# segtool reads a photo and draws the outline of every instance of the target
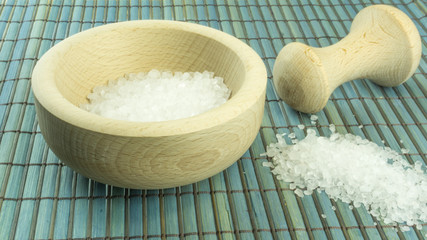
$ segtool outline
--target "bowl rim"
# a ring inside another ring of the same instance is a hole
[[[239,116],[256,104],[260,97],[264,98],[267,84],[267,74],[265,66],[259,55],[244,42],[231,35],[213,28],[193,23],[167,20],[135,20],[108,24],[89,29],[73,35],[65,39],[48,50],[39,60],[33,70],[31,82],[36,104],[39,104],[56,117],[77,127],[88,130],[105,134],[132,137],[155,137],[185,134],[207,129],[223,124]],[[237,93],[230,98],[227,102],[216,108],[195,116],[181,119],[157,122],[141,122],[111,119],[84,110],[68,101],[59,91],[55,82],[54,70],[58,62],[56,59],[60,57],[72,47],[74,43],[78,43],[91,36],[106,31],[111,31],[122,27],[144,29],[156,28],[177,30],[197,34],[214,40],[222,44],[232,51],[241,59],[245,69],[245,80]]]

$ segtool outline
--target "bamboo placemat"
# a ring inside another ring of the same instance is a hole
[[[277,181],[262,163],[268,160],[260,155],[268,144],[275,141],[275,134],[295,132],[300,139],[306,134],[297,125],[311,126],[310,116],[296,112],[277,97],[272,85],[272,68],[277,54],[286,43],[296,41],[323,47],[336,42],[347,34],[353,18],[363,7],[380,3],[393,5],[407,13],[415,23],[422,37],[423,53],[420,65],[412,78],[402,85],[394,88],[382,88],[366,80],[358,80],[344,84],[334,91],[325,109],[317,114],[319,118],[316,127],[321,135],[328,135],[327,126],[333,122],[339,132],[358,135],[396,150],[406,148],[411,151],[403,156],[411,163],[418,161],[427,164],[427,63],[426,2],[421,0],[373,0],[352,1],[336,0],[323,1],[235,0],[230,1],[190,0],[150,1],[146,0],[111,1],[96,1],[24,0],[2,2],[0,8],[0,239],[124,239],[288,239],[292,238],[303,239],[424,239],[427,233],[427,224],[420,231],[413,227],[407,232],[396,232],[396,228],[374,220],[363,207],[350,210],[347,204],[329,199],[325,193],[315,193],[311,196],[296,197],[287,183]],[[265,113],[261,129],[254,143],[239,161],[218,175],[194,184],[170,189],[148,191],[117,188],[92,181],[74,172],[62,164],[46,145],[36,122],[33,96],[30,87],[31,72],[36,62],[48,49],[68,36],[93,27],[109,23],[137,19],[166,19],[193,22],[212,27],[236,36],[257,51],[266,65],[269,78]]]

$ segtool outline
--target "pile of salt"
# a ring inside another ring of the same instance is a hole
[[[230,91],[224,83],[222,78],[218,77],[214,77],[214,73],[206,71],[202,73],[196,72],[175,72],[152,70],[147,73],[132,73],[116,80],[109,81],[108,85],[98,86],[93,89],[93,93],[88,94],[89,103],[81,105],[80,107],[90,112],[109,118],[132,121],[149,122],[173,120],[194,116],[215,108],[226,102],[230,95]]]
[[[335,132],[335,126],[331,124],[330,129],[332,133],[330,137],[318,137],[313,129],[308,129],[306,138],[301,141],[296,140],[294,132],[288,135],[294,145],[287,145],[282,135],[277,135],[278,142],[270,145],[267,149],[266,155],[272,158],[273,162],[265,162],[264,166],[271,167],[273,172],[279,179],[290,183],[290,187],[300,197],[312,194],[315,189],[319,191],[324,190],[330,198],[352,204],[356,207],[365,206],[371,214],[386,223],[416,225],[419,230],[422,223],[427,221],[427,177],[420,161],[411,166],[398,153],[387,147],[383,148],[361,137],[349,134],[343,135]],[[401,231],[409,230],[408,226],[400,226]]]

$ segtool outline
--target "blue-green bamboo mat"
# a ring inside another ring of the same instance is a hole
[[[277,53],[287,43],[294,41],[304,42],[313,46],[326,46],[336,42],[348,33],[352,20],[358,11],[372,4],[384,3],[396,6],[410,16],[421,34],[423,51],[421,62],[413,77],[402,85],[394,88],[379,87],[367,80],[357,80],[343,85],[334,91],[325,109],[317,114],[320,118],[316,127],[320,135],[328,135],[327,125],[336,124],[338,132],[355,134],[398,151],[404,147],[411,151],[404,155],[411,163],[417,161],[427,164],[427,42],[427,2],[420,0],[346,1],[342,0],[314,1],[234,0],[230,1],[192,0],[149,1],[143,0],[113,1],[87,1],[26,0],[1,2],[0,10],[0,239],[123,239],[293,239],[424,239],[427,232],[427,224],[420,230],[413,228],[407,232],[396,232],[395,227],[381,223],[372,218],[363,207],[350,210],[347,204],[329,199],[324,192],[302,198],[296,197],[287,184],[276,180],[267,168],[261,166],[267,159],[260,156],[268,144],[275,141],[275,133],[295,132],[299,138],[304,138],[304,132],[298,128],[298,124],[312,125],[308,116],[294,111],[278,98],[272,86],[272,69]],[[137,19],[167,19],[193,22],[219,29],[235,36],[247,43],[262,57],[267,68],[269,78],[264,118],[261,129],[254,143],[239,161],[221,173],[198,183],[171,189],[147,191],[117,188],[92,181],[74,172],[62,164],[46,145],[38,127],[30,84],[31,72],[37,60],[51,47],[65,38],[86,29],[109,23]]]

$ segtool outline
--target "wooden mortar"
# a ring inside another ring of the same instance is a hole
[[[88,30],[69,37],[50,49],[38,62],[33,72],[32,83],[38,120],[42,134],[50,148],[65,164],[81,174],[100,182],[122,187],[144,189],[152,189],[172,187],[188,184],[204,179],[220,172],[238,160],[250,146],[258,133],[263,115],[267,77],[265,66],[257,53],[244,43],[236,38],[221,31],[195,24],[173,21],[145,20],[110,24]],[[147,72],[152,69],[188,72],[208,70],[224,78],[224,82],[232,92],[231,98],[224,104],[219,107],[193,117],[171,121],[157,122],[133,122],[105,118],[79,108],[80,104],[87,103],[87,96],[95,86],[101,85],[126,73],[139,72]]]

